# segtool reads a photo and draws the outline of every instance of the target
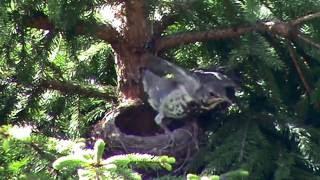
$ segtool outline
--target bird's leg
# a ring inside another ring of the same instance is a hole
[[[169,136],[170,140],[169,141],[169,145],[166,147],[173,147],[175,143],[175,140],[172,132],[162,121],[162,120],[164,117],[162,113],[159,113],[155,118],[155,122],[163,129],[165,134]]]

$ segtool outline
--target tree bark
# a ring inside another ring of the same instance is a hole
[[[134,0],[130,1],[126,1],[124,5],[125,10],[125,14],[126,20],[123,31],[123,40],[119,46],[112,46],[115,51],[115,62],[117,71],[118,83],[118,88],[121,101],[133,100],[134,101],[142,101],[144,94],[140,74],[140,68],[144,66],[145,62],[144,63],[141,57],[145,52],[145,46],[151,38],[151,32],[150,25],[147,19],[146,11],[145,7],[144,0]]]
[[[120,47],[115,53],[115,61],[117,74],[118,88],[118,89],[120,100],[118,101],[123,102],[128,100],[139,101],[140,101],[144,95],[144,94],[141,81],[140,73],[140,69],[145,63],[146,62],[142,62],[142,58],[141,57],[142,53],[138,52],[131,52],[129,47]]]

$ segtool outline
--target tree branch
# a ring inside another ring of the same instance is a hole
[[[287,44],[288,44],[289,53],[293,62],[294,66],[296,69],[298,73],[299,77],[303,84],[304,88],[305,88],[308,95],[311,95],[312,91],[306,79],[305,78],[303,73],[298,63],[297,56],[297,55],[292,45],[288,42]]]
[[[229,28],[217,30],[212,30],[201,32],[188,32],[179,34],[171,35],[156,40],[155,45],[156,49],[155,47],[156,52],[158,52],[164,49],[172,48],[181,45],[195,42],[211,40],[216,40],[228,38],[233,38],[238,37],[246,33],[250,32],[254,30],[254,26],[246,26],[248,27]]]
[[[311,45],[312,46],[313,46],[319,49],[320,51],[320,44],[317,43],[308,38],[303,35],[299,33],[297,35],[298,40],[299,39],[300,39],[305,42]]]
[[[320,16],[320,12],[315,13],[311,14],[301,17],[300,17],[292,21],[291,22],[292,25],[295,26],[301,25],[303,23],[307,21],[314,20],[312,19],[319,18]]]
[[[100,25],[95,23],[82,21],[76,25],[75,29],[75,33],[78,35],[83,35],[87,34],[91,36],[96,37],[102,40],[104,40],[110,43],[110,44],[117,43],[118,43],[120,38],[120,34],[112,27],[110,25],[104,24]],[[49,20],[48,16],[45,15],[41,13],[37,13],[36,15],[30,16],[25,16],[23,17],[25,25],[29,27],[34,28],[53,31],[51,30],[57,30],[57,27],[55,27],[54,23]]]
[[[222,29],[211,30],[200,32],[188,32],[166,36],[155,40],[155,48],[156,52],[162,51],[162,50],[179,46],[185,44],[204,41],[211,40],[216,40],[230,38],[235,38],[250,32],[255,31],[263,33],[268,32],[288,39],[296,37],[298,33],[296,25],[303,22],[320,17],[320,12],[292,20],[288,22],[274,21],[262,22],[258,22],[255,24],[246,26],[238,27],[233,27]]]
[[[82,86],[73,84],[69,82],[64,82],[53,80],[44,80],[40,82],[40,87],[47,89],[57,90],[63,93],[68,94],[77,94],[81,95],[85,97],[89,97],[98,98],[110,101],[115,102],[117,101],[117,97],[113,94],[112,95],[112,90],[106,93],[107,92],[101,92],[92,88],[83,88]]]

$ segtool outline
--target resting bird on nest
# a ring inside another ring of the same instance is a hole
[[[204,110],[210,110],[214,108],[219,104],[223,102],[231,103],[231,100],[227,97],[226,90],[227,87],[235,88],[235,83],[226,76],[218,72],[212,72],[198,71],[190,72],[161,58],[147,54],[147,60],[148,64],[146,68],[143,72],[142,79],[144,90],[147,94],[149,103],[158,113],[154,120],[166,133],[170,133],[170,131],[163,120],[168,118],[173,119],[182,119],[195,112],[200,112]]]

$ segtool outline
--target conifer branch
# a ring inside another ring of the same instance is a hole
[[[249,125],[249,121],[247,120],[244,129],[245,127],[244,132],[241,143],[240,151],[238,160],[240,164],[242,161],[244,156],[245,146],[247,139],[248,129]]]
[[[297,56],[297,55],[295,51],[293,46],[288,41],[287,46],[288,44],[289,53],[293,62],[295,69],[296,69],[300,79],[302,81],[304,88],[305,88],[308,95],[311,95],[312,91],[309,84],[308,83],[298,63]]]
[[[200,32],[189,32],[178,34],[166,36],[157,40],[155,45],[156,47],[156,51],[158,52],[164,49],[172,48],[181,45],[195,42],[211,40],[216,40],[230,38],[235,38],[240,36],[246,33],[250,32],[254,30],[254,26],[245,26],[247,27],[229,28],[217,30],[212,30]]]
[[[98,24],[90,22],[82,21],[76,25],[76,26],[74,30],[77,35],[83,35],[87,34],[91,36],[96,37],[102,40],[104,40],[112,44],[114,44],[118,43],[120,38],[120,34],[110,25],[106,24]],[[48,16],[42,13],[37,13],[37,14],[29,16],[23,16],[24,22],[27,27],[35,28],[40,29],[52,31],[55,30],[62,31],[64,30],[59,30],[54,24],[53,22],[49,20]]]
[[[292,21],[291,22],[291,23],[293,26],[297,26],[301,24],[307,22],[305,21],[309,21],[320,17],[320,12],[318,12],[316,13],[311,14],[301,17],[300,17]]]
[[[305,36],[302,34],[298,33],[297,36],[298,39],[300,39],[305,42],[311,45],[312,46],[313,46],[320,50],[320,44],[319,44],[315,42],[309,38]]]
[[[40,82],[40,87],[48,89],[57,90],[63,93],[68,94],[77,94],[86,97],[90,97],[103,99],[108,101],[115,102],[117,101],[117,99],[116,95],[113,94],[112,91],[106,92],[101,92],[92,88],[85,88],[79,85],[76,85],[69,82],[64,82],[53,80],[44,80]]]
[[[211,40],[215,40],[240,37],[242,35],[255,31],[262,33],[267,32],[278,35],[287,39],[297,36],[297,32],[296,25],[303,22],[320,17],[320,12],[318,13],[312,14],[287,22],[278,21],[258,22],[255,24],[246,26],[238,27],[233,27],[222,29],[214,29],[206,31],[198,32],[188,32],[166,36],[163,37],[156,40],[155,46],[156,52],[175,47],[185,44],[204,41]]]

